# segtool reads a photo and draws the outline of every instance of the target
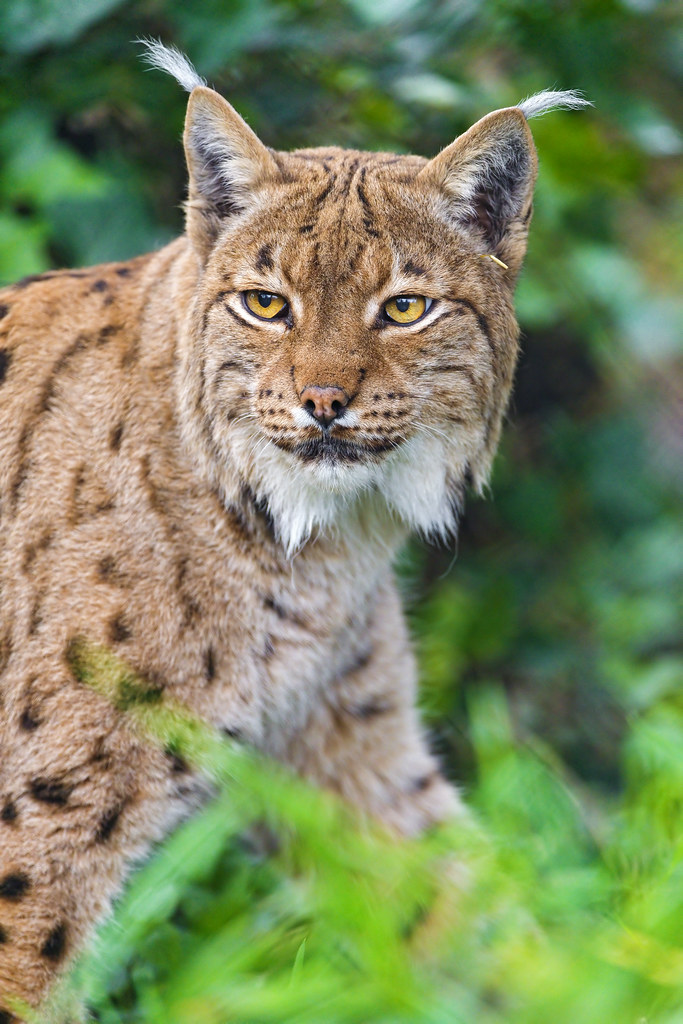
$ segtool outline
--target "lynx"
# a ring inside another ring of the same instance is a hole
[[[68,655],[75,635],[112,649],[166,699],[336,793],[399,836],[411,836],[461,810],[460,799],[429,753],[414,706],[416,669],[392,574],[392,558],[411,531],[436,539],[454,533],[467,487],[483,488],[498,441],[518,350],[512,291],[524,257],[538,159],[526,119],[554,108],[583,106],[576,92],[546,92],[486,116],[432,159],[331,148],[271,151],[177,51],[148,43],[148,60],[174,75],[190,93],[184,136],[189,179],[185,234],[160,251],[125,262],[29,277],[0,292],[0,1023],[13,1021],[13,997],[37,1006],[116,896],[129,867],[186,814],[199,785],[180,758],[141,741],[120,709],[77,680]]]

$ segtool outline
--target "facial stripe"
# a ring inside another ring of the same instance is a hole
[[[497,358],[497,352],[493,342],[487,319],[484,315],[471,301],[461,298],[455,298],[451,300],[467,308],[475,317],[482,332],[486,338],[493,357]]]
[[[258,325],[247,320],[238,314],[230,305],[226,303],[223,308],[229,313],[231,317],[242,325],[252,330],[259,330]]]

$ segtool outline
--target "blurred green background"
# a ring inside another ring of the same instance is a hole
[[[485,113],[547,87],[582,89],[596,109],[550,115],[532,123],[541,161],[528,258],[517,293],[524,345],[514,398],[488,501],[470,500],[456,553],[413,544],[400,565],[422,667],[424,716],[448,775],[462,782],[482,832],[459,841],[472,857],[472,883],[458,922],[441,923],[426,955],[413,956],[412,933],[399,912],[384,921],[386,894],[360,854],[335,875],[335,850],[347,848],[337,831],[317,841],[294,812],[307,798],[285,787],[270,810],[256,799],[217,823],[205,815],[174,840],[135,885],[98,959],[85,966],[89,998],[105,1021],[550,1021],[683,1022],[683,714],[681,466],[681,133],[679,125],[683,27],[678,6],[656,0],[194,0],[3,0],[0,10],[0,284],[46,268],[125,258],[164,244],[181,230],[185,174],[179,141],[186,97],[171,78],[144,70],[132,40],[149,35],[179,46],[272,147],[330,144],[433,154]],[[414,882],[445,849],[432,837],[409,855],[411,885],[396,882],[395,905],[439,921],[438,898]],[[261,814],[269,818],[279,841],[262,846],[244,841],[244,828]],[[362,892],[372,913],[345,913]],[[163,874],[163,857],[187,871]],[[384,864],[399,856],[377,842]],[[149,893],[162,889],[163,912]],[[185,964],[181,995],[175,974]]]

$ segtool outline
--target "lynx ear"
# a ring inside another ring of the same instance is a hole
[[[206,258],[220,231],[225,217],[248,207],[255,188],[278,176],[278,168],[271,154],[235,110],[199,76],[187,57],[174,47],[165,45],[154,39],[137,39],[143,50],[142,58],[149,67],[171,74],[190,95],[185,122],[184,140],[189,176],[189,193],[186,208],[187,233],[200,257]]]
[[[256,188],[280,176],[277,164],[268,150],[230,104],[213,90],[203,85],[197,85],[192,90],[188,103],[184,133],[184,142],[189,175],[189,193],[186,207],[188,235],[200,256],[205,257],[213,245],[226,217],[247,208]]]
[[[448,199],[450,216],[461,225],[477,229],[483,237],[484,251],[497,252],[505,257],[505,262],[521,263],[525,244],[526,228],[537,170],[537,157],[532,137],[523,112],[517,106],[493,112],[484,117],[429,162],[418,175],[418,179],[436,186]]]

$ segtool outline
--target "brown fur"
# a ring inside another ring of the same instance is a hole
[[[391,571],[391,558],[409,530],[451,531],[467,481],[484,482],[496,446],[516,360],[517,334],[511,295],[524,252],[536,162],[529,131],[519,109],[493,113],[434,160],[331,149],[276,153],[266,150],[223,99],[201,86],[190,97],[186,135],[190,182],[187,234],[159,252],[124,263],[41,275],[0,294],[0,993],[37,1004],[119,890],[128,868],[196,802],[202,783],[132,733],[124,713],[75,680],[66,653],[76,634],[112,648],[159,692],[333,790],[403,835],[413,835],[457,810],[460,804],[426,747],[414,709],[415,667]],[[310,386],[343,388],[353,420],[335,424],[331,435],[353,444],[329,457],[319,448],[319,425],[302,421],[301,393]],[[472,187],[481,160],[511,139],[522,157],[514,201],[500,214],[496,158]],[[426,320],[404,328],[380,322],[381,304],[397,294],[429,295],[436,303]],[[239,294],[252,287],[287,296],[292,318],[265,324],[250,316]],[[284,500],[305,501],[320,508],[307,525],[288,525]],[[418,499],[431,487],[444,501],[430,523]],[[492,251],[510,266],[507,272],[479,255]]]

